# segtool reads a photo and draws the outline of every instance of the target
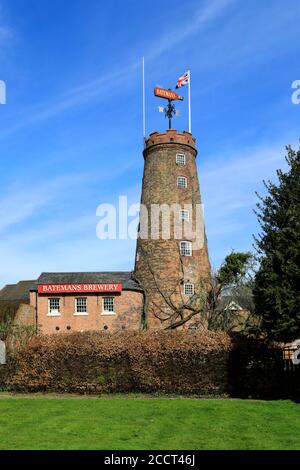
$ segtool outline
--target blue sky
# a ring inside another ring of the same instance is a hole
[[[0,151],[1,163],[0,184],[0,286],[23,279],[35,278],[43,271],[80,271],[129,270],[133,268],[135,245],[134,240],[100,241],[96,236],[96,208],[102,202],[116,202],[119,195],[128,195],[130,202],[139,202],[143,169],[141,103],[141,56],[145,56],[146,66],[147,132],[164,131],[167,123],[157,111],[158,100],[153,97],[153,85],[174,86],[179,75],[190,67],[192,76],[193,133],[196,137],[199,153],[197,161],[212,265],[217,267],[230,250],[248,250],[252,248],[252,234],[259,230],[253,210],[256,200],[255,191],[263,192],[262,179],[275,179],[275,168],[284,167],[285,144],[298,146],[300,107],[291,103],[292,82],[300,78],[299,64],[300,42],[300,4],[298,0],[252,0],[144,1],[56,0],[0,0],[0,77],[7,85],[7,104],[0,107]],[[187,111],[185,102],[179,104],[181,115],[176,120],[176,129],[187,129]]]

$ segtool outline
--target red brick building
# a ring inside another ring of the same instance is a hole
[[[46,334],[58,332],[96,330],[123,330],[128,329],[132,330],[140,328],[140,322],[143,305],[143,292],[133,279],[131,273],[122,272],[100,273],[89,273],[43,273],[32,287],[30,291],[30,305],[35,308],[36,316],[36,323],[41,331]]]

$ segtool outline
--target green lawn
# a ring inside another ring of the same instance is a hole
[[[0,401],[0,449],[123,449],[127,450],[138,449],[300,449],[300,405],[287,401],[221,400],[176,399],[118,398],[105,399],[101,398],[42,398],[38,397],[8,398],[1,396]]]

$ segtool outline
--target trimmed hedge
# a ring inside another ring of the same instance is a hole
[[[64,334],[36,337],[30,340],[27,345],[9,354],[7,366],[0,367],[0,388],[24,392],[69,392],[87,394],[119,392],[178,393],[205,396],[217,396],[227,394],[235,397],[274,398],[285,397],[286,389],[280,348],[237,334],[229,335],[223,332],[200,331],[196,332],[178,331],[152,331],[150,332],[133,332],[107,333],[91,332]]]
[[[228,389],[228,364],[232,343],[231,339],[226,333],[205,331],[201,332],[175,332],[154,331],[152,332],[134,332],[106,333],[90,332],[52,335],[35,338],[24,348],[16,352],[9,359],[6,374],[5,385],[8,389],[26,392],[49,391],[86,393],[123,392],[159,392],[216,395],[225,393]]]

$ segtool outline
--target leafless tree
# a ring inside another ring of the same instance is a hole
[[[140,247],[140,251],[146,261],[152,282],[144,286],[137,278],[136,281],[143,287],[145,298],[143,321],[143,327],[147,329],[149,310],[148,296],[153,293],[153,287],[158,294],[158,301],[154,301],[151,295],[152,313],[162,324],[164,329],[169,330],[184,326],[188,321],[191,326],[212,330],[230,331],[237,328],[245,328],[251,321],[253,308],[252,303],[252,292],[249,274],[250,260],[252,263],[252,258],[247,259],[243,267],[248,263],[247,269],[233,278],[230,272],[229,276],[220,276],[220,270],[213,272],[209,278],[201,279],[194,289],[194,295],[186,296],[183,291],[184,277],[184,266],[182,257],[179,250],[180,274],[170,290],[165,289],[165,284],[153,269],[150,260],[151,248],[145,252],[145,248]],[[243,308],[231,309],[227,306],[234,301],[238,307],[241,303]],[[226,288],[227,289],[226,302],[222,302]],[[234,253],[228,256],[234,258],[238,254]],[[241,310],[246,313],[242,318]]]

